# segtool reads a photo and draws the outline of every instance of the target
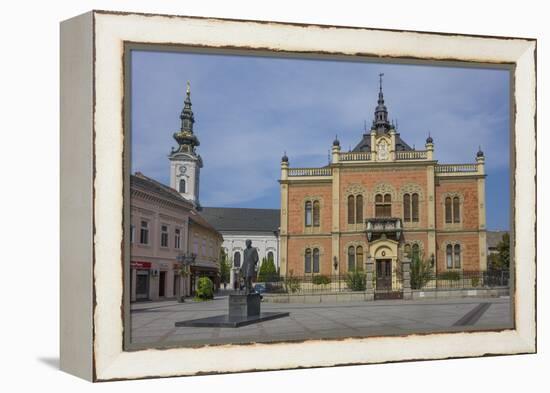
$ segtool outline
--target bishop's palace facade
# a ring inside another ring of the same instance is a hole
[[[281,194],[280,249],[280,274],[297,276],[345,274],[351,270],[363,270],[367,260],[373,263],[376,279],[395,277],[404,256],[412,257],[415,253],[430,265],[433,272],[438,273],[449,271],[485,271],[487,267],[484,154],[480,149],[477,153],[475,163],[457,164],[440,164],[434,157],[434,143],[431,137],[426,138],[425,150],[416,150],[407,144],[389,121],[381,84],[371,130],[366,130],[357,146],[351,152],[342,152],[338,139],[333,141],[330,165],[317,168],[292,168],[286,155],[282,157],[280,186]]]

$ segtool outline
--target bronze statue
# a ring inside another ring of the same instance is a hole
[[[259,259],[257,249],[252,247],[252,242],[249,238],[246,241],[246,247],[244,251],[243,262],[241,269],[241,274],[244,280],[245,290],[245,294],[253,293],[252,284],[252,279],[255,274],[255,269]]]

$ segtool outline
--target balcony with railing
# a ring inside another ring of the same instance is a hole
[[[332,169],[329,167],[325,167],[321,168],[288,168],[288,177],[317,177],[332,176]]]
[[[403,229],[402,223],[400,218],[392,217],[380,217],[376,218],[370,218],[366,219],[366,230],[368,241],[373,241],[378,239],[385,235],[387,238],[392,239],[399,241],[402,233]]]

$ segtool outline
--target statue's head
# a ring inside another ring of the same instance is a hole
[[[251,247],[252,241],[249,239],[247,239],[245,243],[246,243],[247,248]]]

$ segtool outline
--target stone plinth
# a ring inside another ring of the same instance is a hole
[[[229,318],[238,317],[245,317],[256,316],[260,314],[261,295],[256,293],[246,295],[244,294],[229,294]]]
[[[261,312],[261,295],[256,292],[251,294],[233,294],[229,295],[229,311],[227,315],[221,315],[193,320],[176,322],[175,327],[226,327],[235,328],[261,322],[289,316],[289,312]]]

